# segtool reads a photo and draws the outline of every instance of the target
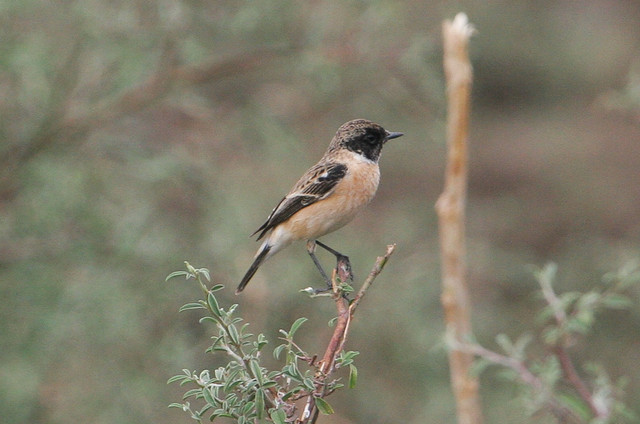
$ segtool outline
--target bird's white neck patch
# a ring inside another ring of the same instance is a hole
[[[354,160],[365,163],[371,164],[375,164],[376,162],[368,158],[364,155],[364,154],[356,152],[350,151],[349,152],[352,156]]]

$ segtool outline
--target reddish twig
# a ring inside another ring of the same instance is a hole
[[[560,364],[561,369],[566,380],[575,390],[580,397],[588,406],[594,416],[598,418],[607,418],[611,415],[606,405],[595,402],[592,394],[584,380],[580,376],[577,371],[569,354],[567,346],[570,344],[569,335],[566,334],[559,339],[553,347],[553,352]],[[567,328],[567,315],[560,300],[554,291],[551,282],[552,281],[541,281],[541,286],[543,295],[553,312],[553,316],[557,326],[562,329]]]
[[[390,256],[394,252],[396,245],[388,245],[385,255],[377,258],[374,266],[365,280],[353,301],[349,302],[343,297],[343,293],[339,286],[341,282],[345,282],[351,279],[350,266],[346,257],[338,259],[337,265],[332,276],[332,297],[336,304],[337,312],[337,321],[331,338],[316,373],[316,390],[308,398],[301,417],[295,422],[299,424],[314,423],[319,415],[315,400],[318,397],[322,398],[328,394],[325,390],[325,381],[335,370],[335,363],[336,359],[344,349],[351,321],[356,310],[366,292],[383,269]]]

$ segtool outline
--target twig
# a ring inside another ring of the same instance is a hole
[[[515,358],[501,354],[491,350],[487,349],[480,345],[475,343],[465,343],[458,346],[459,349],[484,359],[491,363],[511,369],[516,372],[520,379],[536,391],[541,392],[545,390],[545,385],[541,379],[529,370],[525,364]]]
[[[611,415],[606,405],[604,404],[600,405],[594,401],[594,399],[587,385],[578,373],[565,346],[559,345],[554,348],[554,353],[558,360],[563,373],[568,382],[573,386],[578,394],[588,406],[596,418],[607,418]]]
[[[553,352],[558,360],[562,371],[566,379],[573,387],[577,393],[588,406],[596,418],[607,418],[611,415],[606,405],[595,402],[592,394],[584,380],[579,375],[568,352],[567,345],[570,341],[568,340],[569,336],[566,334],[559,340],[558,340],[553,348]],[[541,279],[540,283],[543,295],[546,301],[552,309],[554,318],[557,326],[561,329],[567,328],[567,324],[568,318],[560,300],[554,291],[550,280],[545,279]]]
[[[544,405],[548,408],[547,411],[558,419],[560,423],[577,424],[583,423],[581,419],[572,410],[559,403],[551,394],[552,389],[539,377],[534,374],[526,365],[525,363],[515,358],[503,355],[491,350],[487,349],[480,345],[475,343],[459,343],[457,348],[471,354],[479,357],[491,363],[511,369],[516,373],[519,379],[544,399]]]
[[[387,245],[387,250],[384,256],[378,257],[373,267],[351,304],[342,296],[342,292],[339,288],[339,283],[350,280],[350,266],[346,257],[339,259],[333,273],[332,278],[333,291],[332,296],[336,304],[337,312],[337,320],[334,331],[319,366],[316,376],[316,390],[308,398],[301,416],[296,422],[300,424],[315,423],[318,416],[318,409],[315,402],[316,397],[325,397],[325,381],[335,370],[335,360],[343,350],[353,316],[365,293],[371,286],[376,278],[382,271],[389,258],[394,252],[396,245]]]
[[[453,339],[459,342],[469,338],[471,333],[469,297],[465,279],[466,268],[465,255],[464,227],[467,180],[467,143],[472,77],[472,69],[468,55],[468,42],[474,30],[468,22],[466,15],[459,13],[452,22],[448,20],[443,23],[444,51],[444,68],[447,85],[448,104],[447,135],[448,154],[444,190],[435,206],[439,216],[440,240],[442,260],[442,300],[448,332]],[[453,347],[449,352],[449,359],[452,384],[456,400],[458,420],[460,424],[482,424],[482,416],[478,392],[478,379],[469,372],[474,356],[469,353]]]
[[[367,278],[364,282],[349,308],[350,310],[350,314],[353,315],[361,300],[364,296],[366,292],[373,282],[378,275],[380,274],[389,258],[393,253],[397,245],[393,244],[387,246],[387,250],[384,256],[378,257],[375,264]]]
[[[49,115],[30,139],[8,148],[0,159],[0,183],[6,185],[10,183],[17,167],[44,151],[63,143],[67,146],[81,142],[90,132],[106,127],[124,116],[141,111],[161,100],[175,84],[197,85],[248,72],[259,68],[283,54],[286,48],[281,46],[259,49],[253,52],[242,53],[221,61],[210,61],[201,64],[178,66],[176,62],[176,52],[174,44],[171,40],[166,40],[155,72],[146,80],[126,90],[115,98],[109,98],[96,104],[87,105],[79,114],[68,116],[68,105],[72,100],[72,96],[77,76],[68,74],[79,72],[77,64],[83,51],[81,42],[72,52],[68,61],[53,85],[55,98],[50,107]]]

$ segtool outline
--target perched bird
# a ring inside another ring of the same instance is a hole
[[[255,255],[254,261],[239,284],[236,295],[244,289],[259,267],[265,260],[295,241],[307,240],[307,250],[326,282],[330,284],[326,274],[314,254],[316,243],[338,257],[344,256],[320,242],[315,240],[348,224],[360,210],[369,203],[376,193],[379,183],[380,173],[378,163],[383,145],[389,140],[402,136],[401,132],[389,132],[379,125],[364,119],[356,119],[343,124],[337,131],[324,155],[319,162],[307,171],[273,210],[263,225],[251,235],[259,234],[257,240],[265,239]]]

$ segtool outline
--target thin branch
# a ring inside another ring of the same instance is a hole
[[[444,68],[447,86],[448,106],[447,129],[447,139],[448,153],[444,190],[436,204],[439,220],[442,267],[442,303],[444,308],[447,331],[454,340],[459,341],[469,339],[471,333],[469,293],[466,283],[465,211],[467,180],[467,144],[472,76],[472,68],[469,60],[468,49],[469,40],[474,30],[468,22],[466,15],[459,13],[453,20],[443,22],[444,50]],[[449,359],[452,384],[457,406],[458,423],[463,424],[482,424],[482,415],[478,393],[478,379],[469,372],[473,361],[473,355],[453,347],[449,352]]]
[[[316,374],[316,390],[308,398],[301,416],[296,422],[298,424],[315,423],[319,413],[315,400],[318,396],[322,398],[326,396],[325,381],[335,370],[335,360],[343,350],[349,330],[351,321],[356,310],[366,292],[372,285],[377,276],[381,273],[389,258],[394,252],[396,245],[392,244],[387,246],[385,255],[378,257],[373,267],[353,301],[349,303],[343,296],[342,290],[338,287],[340,282],[348,281],[351,277],[350,265],[346,257],[339,258],[332,276],[332,282],[333,288],[332,297],[336,304],[337,312],[337,321],[333,333]]]
[[[353,315],[356,309],[360,303],[366,292],[369,288],[377,276],[381,273],[389,258],[395,250],[397,244],[387,245],[387,250],[384,256],[378,257],[375,264],[367,278],[364,282],[358,293],[349,307],[351,316]]]
[[[608,418],[610,414],[606,405],[604,404],[599,406],[595,401],[592,394],[584,380],[580,377],[566,348],[561,345],[557,345],[554,350],[554,353],[558,360],[563,373],[566,379],[574,388],[578,394],[587,404],[596,418]]]
[[[50,116],[42,122],[37,131],[30,139],[9,148],[0,159],[0,183],[7,185],[18,166],[44,151],[63,143],[67,146],[79,143],[91,132],[105,127],[127,115],[141,111],[161,100],[175,84],[182,82],[191,85],[203,84],[258,69],[283,54],[286,48],[281,46],[261,49],[252,52],[242,53],[230,58],[191,65],[177,66],[175,44],[170,40],[166,40],[156,71],[143,82],[126,90],[115,98],[110,98],[97,104],[88,105],[77,115],[68,115],[67,107],[71,100],[76,77],[68,77],[65,85],[59,84],[55,104],[50,105]],[[70,59],[61,74],[67,75],[66,69],[78,63],[83,46],[80,42],[77,49],[73,49]]]
[[[532,389],[536,393],[542,396],[544,405],[546,406],[548,412],[558,419],[562,423],[579,424],[583,421],[573,411],[559,403],[551,394],[552,390],[542,379],[529,370],[525,363],[515,358],[500,354],[475,343],[459,343],[457,348],[471,354],[479,357],[493,364],[499,365],[514,371],[521,381]]]
[[[562,372],[568,382],[587,405],[596,418],[606,418],[610,416],[610,412],[605,404],[600,405],[596,402],[586,382],[581,378],[576,369],[570,355],[567,347],[569,335],[565,334],[556,344],[553,348],[553,352],[559,361]],[[543,295],[546,301],[552,309],[557,327],[561,329],[567,328],[567,324],[568,318],[560,300],[554,291],[551,281],[546,279],[541,279],[540,284]]]
[[[535,390],[539,392],[546,390],[545,385],[542,380],[529,370],[525,364],[515,358],[504,355],[485,348],[479,344],[471,343],[466,343],[458,345],[459,349],[484,359],[491,363],[505,367],[515,371],[521,380]]]

